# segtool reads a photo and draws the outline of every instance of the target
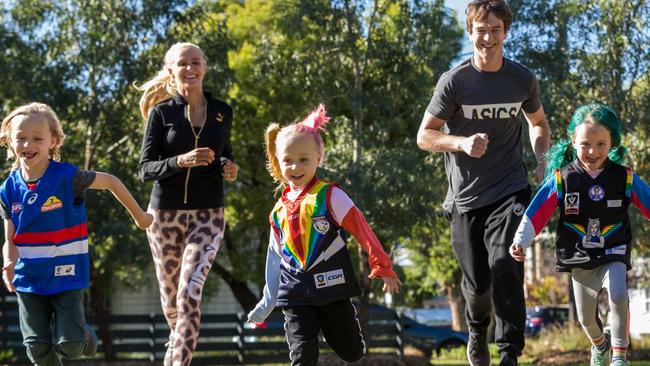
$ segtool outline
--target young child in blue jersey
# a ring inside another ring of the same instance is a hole
[[[262,322],[276,306],[282,307],[285,319],[285,328],[292,366],[316,366],[319,354],[319,330],[336,355],[348,362],[354,362],[364,356],[366,350],[355,308],[349,298],[360,294],[358,283],[345,242],[345,231],[353,235],[367,253],[371,272],[369,277],[384,280],[383,291],[390,293],[398,292],[401,283],[392,269],[391,261],[360,211],[348,196],[338,185],[321,180],[314,174],[324,158],[324,148],[320,131],[329,120],[324,107],[320,106],[302,121],[282,128],[275,122],[267,128],[265,137],[268,168],[275,181],[285,188],[270,215],[270,234],[266,265],[266,284],[263,291],[264,297],[248,315],[249,322]]]
[[[621,144],[621,124],[614,111],[604,104],[590,104],[578,108],[572,117],[568,130],[568,139],[559,142],[550,149],[547,170],[547,179],[536,194],[524,215],[510,248],[510,254],[518,261],[524,261],[524,249],[532,244],[534,238],[552,217],[556,208],[560,211],[556,232],[556,248],[557,270],[571,273],[578,318],[591,343],[591,365],[608,365],[612,349],[611,366],[627,366],[628,326],[628,303],[626,271],[631,268],[630,257],[632,238],[628,208],[630,203],[636,205],[645,217],[650,219],[650,187],[628,167],[620,165],[624,160],[626,149]],[[611,314],[611,339],[604,333],[602,324],[597,315],[598,294],[603,288],[608,291]]]
[[[58,119],[53,110],[45,104],[31,103],[13,110],[2,122],[0,129],[0,142],[7,147],[8,158],[13,159],[12,171],[0,187],[0,213],[4,219],[5,242],[3,248],[2,279],[8,290],[17,294],[21,332],[28,356],[33,364],[51,366],[62,365],[62,359],[73,359],[94,355],[97,349],[97,338],[92,328],[85,322],[82,291],[89,286],[88,236],[86,222],[85,195],[86,189],[109,189],[130,213],[139,228],[146,229],[154,218],[142,209],[119,179],[107,173],[80,170],[71,164],[59,162],[61,146],[65,137]]]

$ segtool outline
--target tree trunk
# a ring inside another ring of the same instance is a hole
[[[236,279],[232,274],[219,264],[215,262],[212,267],[214,271],[220,275],[223,280],[227,283],[239,304],[241,305],[245,312],[248,312],[254,308],[258,301],[257,297],[249,288],[246,282]]]
[[[369,344],[371,335],[368,330],[369,310],[370,279],[368,277],[370,272],[368,264],[368,254],[358,246],[358,255],[359,261],[358,265],[360,270],[359,277],[359,283],[361,290],[361,295],[359,296],[358,313],[362,334],[366,344]]]
[[[102,348],[104,355],[105,361],[116,361],[116,354],[113,348],[113,339],[109,323],[110,313],[107,304],[107,298],[105,290],[104,281],[97,275],[97,271],[91,267],[91,284],[90,289],[92,310],[98,330],[98,335],[102,342]]]
[[[448,302],[451,310],[452,318],[452,329],[458,331],[467,331],[467,326],[465,314],[465,300],[462,294],[460,283],[463,276],[459,269],[453,276],[454,282],[452,283],[442,284],[447,294]]]

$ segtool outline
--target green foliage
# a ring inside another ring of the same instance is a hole
[[[528,297],[526,300],[526,305],[529,306],[555,304],[564,304],[569,302],[569,295],[565,286],[559,286],[557,276],[546,276],[537,281],[527,284],[529,291]]]

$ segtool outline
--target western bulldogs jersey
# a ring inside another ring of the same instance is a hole
[[[19,258],[16,264],[14,283],[17,291],[45,295],[56,294],[67,290],[88,288],[89,281],[88,237],[86,223],[86,212],[84,202],[74,203],[73,180],[79,169],[70,164],[51,161],[35,189],[30,190],[18,170],[13,171],[0,188],[0,196],[15,229],[13,241],[18,250]]]
[[[557,271],[569,271],[575,267],[588,269],[595,268],[607,262],[618,261],[624,262],[629,270],[632,238],[628,209],[630,202],[634,203],[646,217],[650,219],[650,190],[647,184],[629,169],[606,159],[601,173],[594,178],[586,172],[577,159],[561,169],[557,170],[555,176],[548,179],[536,194],[526,212],[513,241],[525,247],[530,245],[533,239],[550,219],[557,207],[560,211],[557,229],[556,247]]]

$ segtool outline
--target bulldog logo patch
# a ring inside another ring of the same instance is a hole
[[[61,208],[63,207],[62,201],[55,196],[50,196],[42,206],[41,208],[41,212],[46,212],[54,210]]]

